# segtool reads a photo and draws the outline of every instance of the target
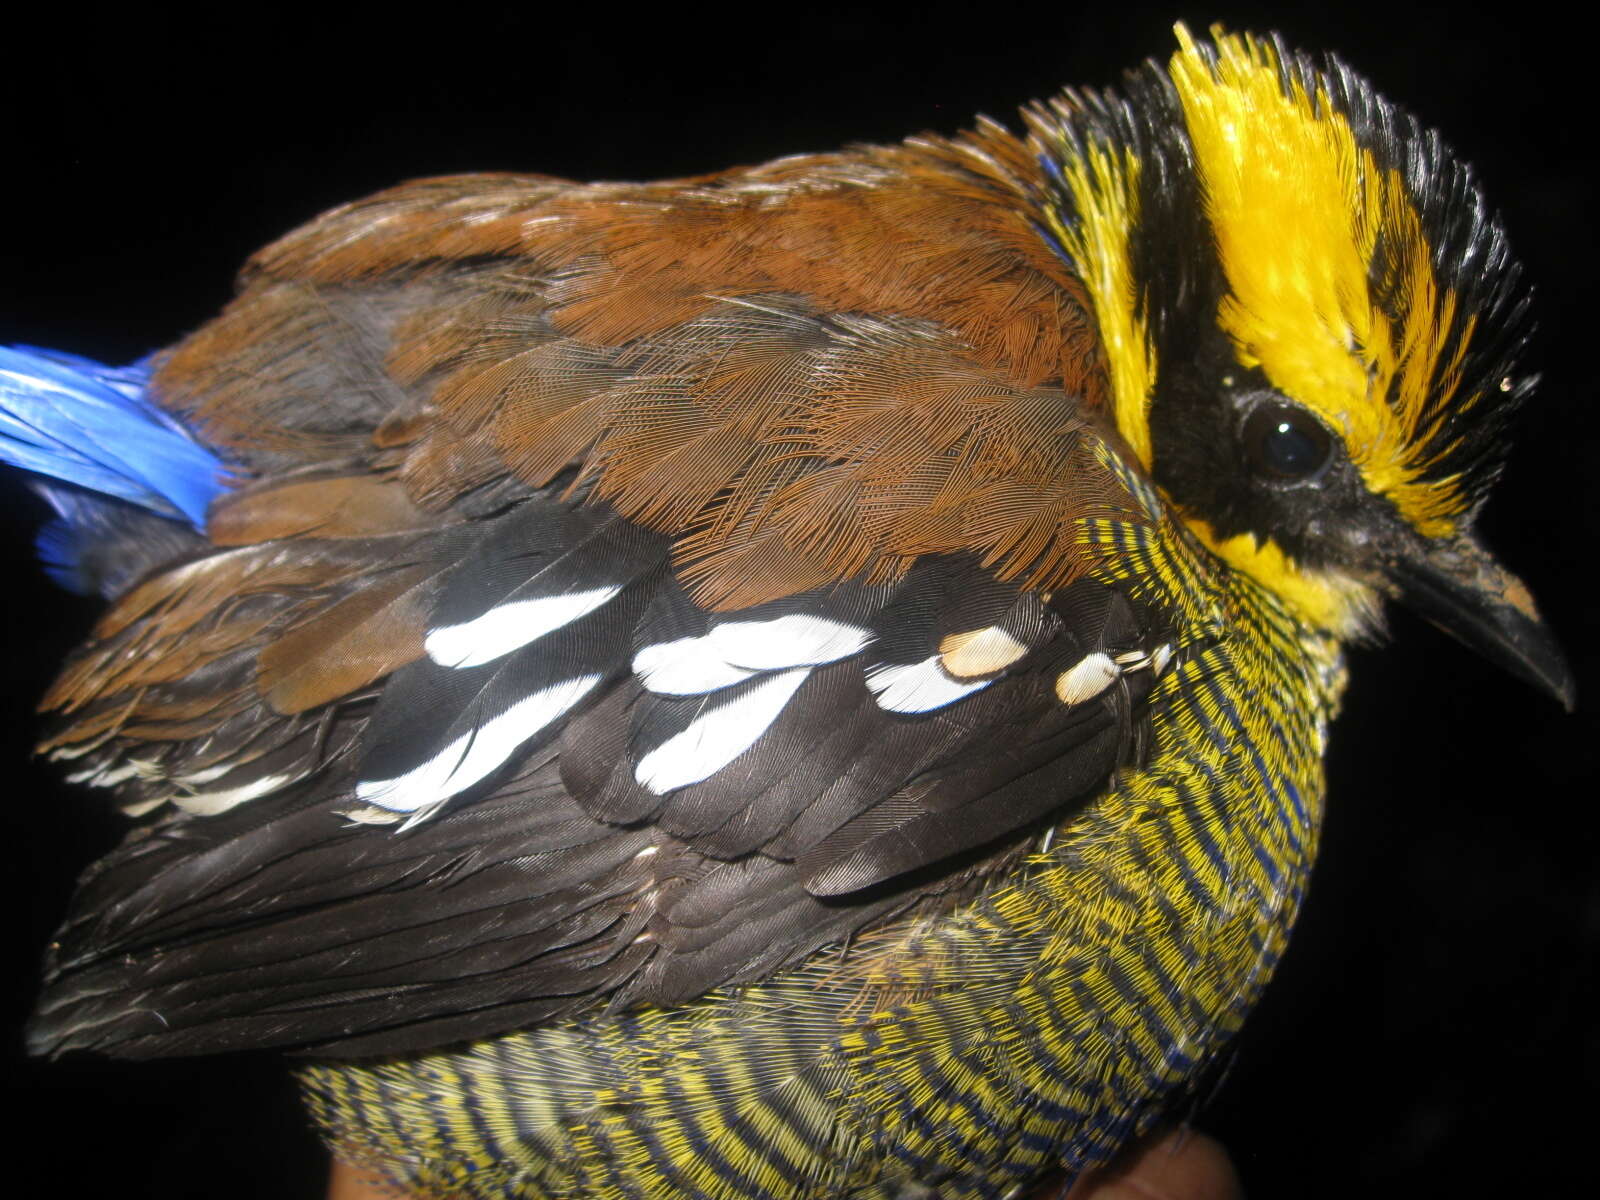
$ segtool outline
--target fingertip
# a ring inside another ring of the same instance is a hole
[[[334,1159],[332,1163],[325,1200],[403,1200],[403,1194],[383,1182],[374,1172]]]
[[[1228,1153],[1216,1139],[1187,1127],[1179,1127],[1136,1144],[1113,1164],[1082,1177],[1068,1194],[1066,1200],[1243,1200],[1243,1189]]]

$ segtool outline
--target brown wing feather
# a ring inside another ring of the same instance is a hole
[[[360,589],[332,604],[264,646],[258,657],[258,687],[274,709],[282,714],[302,712],[355,693],[423,655],[426,623],[434,595],[436,572],[425,566],[415,566],[375,579],[364,580]]]
[[[401,485],[383,476],[362,474],[290,480],[229,495],[213,505],[206,528],[211,541],[220,546],[246,545],[293,537],[330,538],[361,538],[420,530],[435,524],[437,520],[419,509]]]
[[[1027,147],[993,126],[966,138],[795,159],[707,178],[662,184],[577,186],[539,177],[502,175],[419,181],[337,210],[256,255],[229,310],[161,358],[156,393],[237,463],[242,488],[214,510],[209,535],[224,550],[151,577],[115,605],[44,702],[72,720],[55,745],[79,748],[119,731],[171,738],[205,720],[285,719],[362,691],[418,654],[429,589],[424,577],[390,573],[417,539],[474,517],[472,496],[512,476],[523,492],[561,480],[672,539],[675,567],[703,606],[740,609],[851,577],[893,582],[920,557],[971,550],[1002,579],[1057,588],[1079,573],[1078,548],[1060,533],[1088,511],[1127,505],[1120,485],[1094,462],[1105,390],[1081,289],[1031,224]]]
[[[678,537],[676,558],[705,604],[747,606],[855,572],[891,580],[919,555],[973,547],[1007,577],[1057,587],[1078,573],[1074,549],[1049,535],[1068,516],[1125,500],[1107,474],[1093,470],[1082,423],[1098,421],[1104,390],[1081,288],[1031,225],[1026,147],[994,126],[966,138],[801,158],[697,180],[644,185],[570,185],[538,177],[486,176],[420,181],[338,210],[256,255],[245,291],[223,318],[169,354],[157,379],[163,394],[223,445],[257,454],[262,406],[242,390],[251,377],[295,391],[307,381],[272,366],[292,351],[337,340],[363,351],[340,394],[381,395],[409,414],[402,479],[418,500],[436,507],[503,468],[538,488],[575,466],[595,494],[635,520]],[[300,420],[283,434],[317,443],[312,458],[348,448],[341,429]]]

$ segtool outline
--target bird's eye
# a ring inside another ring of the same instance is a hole
[[[1333,438],[1323,425],[1303,410],[1286,404],[1266,402],[1256,406],[1246,419],[1243,429],[1243,443],[1251,466],[1259,476],[1278,482],[1297,482],[1315,477],[1326,465],[1332,456]]]

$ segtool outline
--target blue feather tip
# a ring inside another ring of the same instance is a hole
[[[106,497],[203,530],[209,503],[225,489],[225,465],[173,418],[154,405],[147,396],[149,369],[144,363],[116,369],[79,356],[25,346],[0,347],[0,460],[34,474],[34,486],[58,515],[40,534],[38,548],[50,577],[74,590],[82,590],[79,567],[85,542],[107,523]]]

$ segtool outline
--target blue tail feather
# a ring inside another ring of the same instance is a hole
[[[71,495],[72,488],[113,497],[203,529],[208,504],[225,488],[223,463],[173,419],[145,398],[149,372],[143,364],[114,369],[78,356],[20,346],[0,348],[0,460],[43,476],[39,490],[69,525],[86,511]]]
[[[114,595],[162,554],[175,555],[204,528],[208,504],[225,488],[223,463],[189,434],[177,420],[147,400],[149,370],[145,363],[115,369],[76,355],[24,346],[0,347],[0,461],[33,473],[32,485],[57,514],[40,532],[37,545],[46,573],[70,590]]]

